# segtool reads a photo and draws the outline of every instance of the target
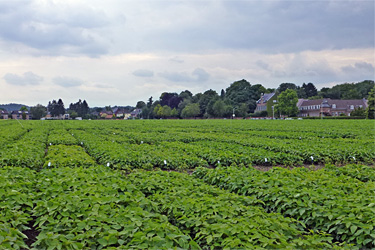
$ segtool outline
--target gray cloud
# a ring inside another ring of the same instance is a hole
[[[210,77],[210,76],[205,70],[200,68],[196,68],[191,74],[184,72],[165,72],[158,74],[162,77],[173,82],[202,82],[207,81]]]
[[[351,65],[345,66],[341,68],[342,71],[350,73],[361,72],[375,73],[374,71],[374,67],[372,64],[365,62],[358,62],[353,65],[355,66]]]
[[[24,86],[25,85],[36,85],[40,84],[43,80],[43,77],[37,75],[31,72],[25,72],[22,76],[15,74],[7,73],[3,78],[8,84]]]
[[[256,50],[265,53],[284,53],[314,50],[357,48],[372,48],[374,44],[374,3],[370,1],[338,1],[334,0],[316,1],[228,1],[222,0],[208,1],[130,1],[112,0],[110,4],[99,1],[93,1],[88,4],[84,2],[80,4],[75,2],[59,3],[48,1],[0,1],[0,38],[12,44],[19,43],[38,50],[41,55],[70,55],[83,54],[91,56],[98,56],[109,53],[117,54],[131,52],[177,51],[200,52],[207,50],[238,49]],[[182,62],[177,57],[171,61]]]
[[[154,42],[142,46],[172,50],[189,51],[193,50],[198,51],[210,49],[238,48],[256,50],[268,53],[295,52],[306,50],[314,50],[373,47],[374,41],[374,3],[370,1],[205,1],[204,6],[197,11],[198,6],[196,1],[187,2],[181,1],[177,6],[170,6],[163,12],[156,7],[156,11],[166,16],[155,23],[154,30],[147,33],[145,40]],[[179,16],[183,20],[167,26],[163,25],[165,19],[171,19],[175,16]],[[185,16],[193,17],[184,23]],[[362,39],[352,39],[357,37]]]
[[[71,87],[75,87],[83,85],[85,83],[81,79],[68,77],[56,77],[52,79],[54,83],[63,87],[67,87],[67,88]]]
[[[29,1],[15,1],[11,3],[3,0],[0,4],[1,13],[0,11],[0,38],[6,41],[19,43],[35,49],[39,50],[41,54],[56,55],[63,54],[67,55],[72,54],[86,54],[92,56],[107,53],[107,40],[99,33],[98,28],[102,28],[109,24],[108,17],[101,11],[95,10],[87,5],[72,5],[56,4],[52,2],[41,3]]]
[[[133,75],[140,77],[150,77],[154,76],[154,72],[150,70],[144,69],[137,69],[139,70],[135,70],[133,73]]]
[[[270,65],[262,60],[257,60],[256,63],[256,65],[262,69],[267,70],[268,70],[270,66],[268,66]]]

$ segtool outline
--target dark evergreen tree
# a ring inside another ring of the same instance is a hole
[[[310,82],[310,83],[307,84],[304,89],[305,89],[306,94],[307,98],[315,96],[319,93],[318,92],[314,84]]]

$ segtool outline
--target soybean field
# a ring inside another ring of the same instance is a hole
[[[367,120],[145,120],[21,121],[0,121],[0,249],[315,249],[375,249],[375,122]]]

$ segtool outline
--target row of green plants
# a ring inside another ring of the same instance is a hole
[[[102,147],[102,140],[123,145],[127,150],[121,154],[130,155],[131,161],[126,160],[124,156],[106,156],[106,154],[115,154],[108,148],[95,153],[95,158],[104,158],[100,164],[108,164],[129,165],[136,167],[147,165],[147,169],[154,166],[174,169],[180,166],[187,168],[209,165],[229,165],[233,163],[240,164],[272,165],[335,164],[361,163],[374,164],[375,152],[373,145],[374,132],[369,121],[358,121],[358,125],[350,121],[334,121],[340,124],[330,123],[326,124],[321,121],[154,121],[150,121],[79,121],[56,121],[52,122],[40,121],[23,122],[22,126],[16,122],[7,122],[0,132],[0,148],[3,148],[2,155],[9,155],[6,157],[14,158],[12,148],[16,148],[20,152],[26,152],[30,141],[46,143],[48,145],[82,145],[83,141],[78,136],[74,135],[74,131],[84,132],[97,141],[98,147]],[[7,165],[22,165],[21,161],[17,163],[8,160]],[[37,133],[33,139],[34,130],[45,134],[40,138]],[[96,147],[93,141],[91,148]],[[48,141],[44,140],[48,134]]]
[[[200,248],[191,238],[177,227],[171,224],[166,216],[150,211],[156,205],[152,202],[119,172],[103,166],[87,168],[66,168],[42,169],[39,173],[28,168],[10,167],[0,168],[0,222],[0,249],[125,249],[196,249]],[[34,235],[36,238],[29,238],[28,235]]]
[[[66,145],[53,145],[48,147],[48,152],[45,158],[45,161],[43,166],[44,168],[65,167],[86,167],[95,166],[96,162],[91,158],[81,146],[73,145],[68,146]]]
[[[95,136],[94,134],[83,131],[76,130],[72,130],[74,134],[82,144],[86,151],[100,164],[110,166],[114,168],[123,169],[143,168],[150,169],[157,167],[164,169],[170,169],[193,168],[199,166],[207,166],[207,162],[196,156],[185,153],[182,149],[174,148],[173,150],[170,148],[166,148],[161,145],[151,145],[144,143],[139,144],[118,143],[114,141],[107,140],[99,135]]]
[[[283,248],[290,249],[303,248],[350,248],[350,245],[333,243],[333,237],[323,232],[308,231],[304,224],[288,217],[284,217],[277,213],[270,213],[263,209],[264,202],[256,198],[237,195],[206,184],[199,180],[183,173],[160,171],[136,171],[128,175],[104,166],[97,166],[86,168],[73,168],[62,167],[50,169],[42,169],[38,172],[29,168],[11,167],[0,168],[0,217],[0,249],[177,249],[224,249],[245,248],[250,249],[259,248],[268,249]]]
[[[205,249],[254,249],[258,248],[271,249],[279,248],[289,249],[335,248],[339,246],[331,242],[333,238],[324,233],[306,231],[304,226],[295,220],[276,213],[267,213],[261,206],[263,202],[254,198],[241,196],[207,185],[192,177],[182,173],[162,171],[147,172],[143,170],[129,174],[128,179],[139,188],[154,205],[152,209],[156,212],[166,215],[171,223],[179,227],[185,233],[191,236],[194,241]],[[344,244],[339,247],[344,249]]]
[[[16,166],[34,168],[39,168],[43,165],[45,153],[48,134],[43,127],[36,127],[31,129],[27,132],[19,139],[12,143],[8,145],[0,151],[0,166]]]
[[[20,126],[13,126],[2,124],[2,125],[0,128],[0,149],[2,149],[13,143],[21,138],[26,133],[27,133],[28,130]]]
[[[346,174],[338,175],[330,169],[322,169],[314,171],[304,168],[297,168],[290,170],[282,168],[274,168],[268,172],[264,172],[251,168],[236,167],[219,167],[215,169],[199,168],[194,172],[193,176],[204,181],[209,184],[239,194],[256,198],[264,202],[263,207],[269,212],[276,212],[295,219],[303,223],[308,228],[315,231],[321,231],[331,233],[337,241],[345,241],[359,247],[370,248],[375,246],[375,204],[374,200],[375,182],[371,181],[363,182]]]
[[[67,145],[78,145],[79,143],[75,137],[69,132],[66,129],[62,128],[58,128],[54,129],[49,132],[48,143],[50,145],[56,145],[60,144]]]
[[[367,182],[370,181],[375,182],[375,168],[372,166],[361,165],[351,164],[345,166],[339,167],[329,164],[325,166],[325,170],[332,171],[335,175],[339,176],[344,175],[357,179],[363,182]]]

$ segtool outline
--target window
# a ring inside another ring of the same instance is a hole
[[[336,108],[336,104],[332,104],[332,108],[336,109],[334,108]]]
[[[352,105],[351,104],[350,109],[354,109],[354,105]]]

